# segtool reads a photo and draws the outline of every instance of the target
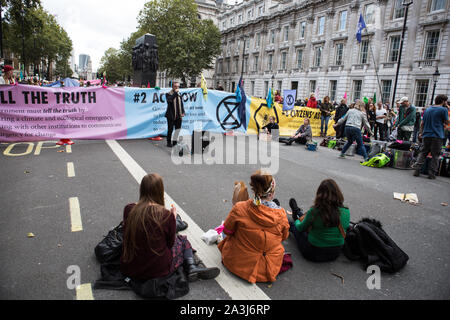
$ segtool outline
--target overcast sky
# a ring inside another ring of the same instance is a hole
[[[147,0],[75,0],[41,0],[43,7],[49,12],[57,16],[57,21],[66,31],[73,42],[73,47],[75,52],[76,64],[78,64],[78,58],[79,54],[86,54],[90,55],[92,61],[93,71],[95,72],[99,66],[100,60],[106,50],[111,47],[119,48],[120,42],[136,30],[137,24],[137,17]]]

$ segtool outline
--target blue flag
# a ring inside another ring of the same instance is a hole
[[[273,104],[273,99],[272,90],[273,89],[269,88],[268,93],[268,95],[266,99],[267,105],[268,108],[272,108]]]
[[[283,109],[283,111],[291,110],[293,109],[295,104],[296,90],[284,90]]]
[[[366,25],[363,17],[361,13],[360,15],[360,19],[359,20],[358,27],[356,35],[356,37],[359,44],[361,41],[362,32],[366,27]]]
[[[247,100],[244,89],[242,75],[237,86],[236,93],[236,100],[239,105],[238,110],[238,114],[242,124],[243,128],[246,128],[247,123],[246,118],[246,106]]]

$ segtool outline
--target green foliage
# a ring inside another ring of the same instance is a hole
[[[182,78],[184,83],[186,78],[197,76],[205,69],[212,69],[214,59],[220,52],[220,32],[211,20],[201,20],[198,16],[197,6],[194,0],[151,0],[145,4],[138,17],[139,29],[143,33],[149,33],[155,35],[157,39],[159,59],[159,70],[166,70],[168,77]]]
[[[71,76],[70,69],[67,61],[71,55],[72,47],[72,42],[66,31],[59,25],[54,16],[42,8],[39,0],[2,0],[2,6],[6,6],[4,26],[4,48],[21,57],[21,61],[27,66],[32,63],[37,65],[42,61],[46,62],[47,66],[56,60],[57,64],[57,74]],[[23,56],[22,39],[22,32],[24,37],[24,42],[25,56]]]

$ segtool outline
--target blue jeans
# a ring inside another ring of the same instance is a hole
[[[345,131],[345,137],[346,135],[348,141],[347,142],[343,148],[341,154],[345,154],[354,141],[356,141],[357,145],[357,153],[361,155],[367,160],[368,156],[362,140],[362,133],[360,129],[355,127],[350,126],[346,126]]]
[[[321,116],[321,134],[325,133],[326,135],[328,128],[328,124],[331,116]],[[325,131],[324,128],[324,123],[325,125]]]

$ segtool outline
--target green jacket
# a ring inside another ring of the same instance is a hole
[[[325,227],[321,218],[318,210],[312,207],[306,214],[305,219],[302,221],[299,220],[295,221],[295,225],[298,231],[302,232],[307,230],[312,224],[312,228],[308,235],[308,241],[313,245],[317,247],[335,247],[344,245],[344,239],[338,227]],[[343,228],[345,231],[349,227],[350,219],[350,213],[349,209],[344,207],[345,208],[339,208],[340,214],[341,212],[340,219]]]
[[[403,126],[414,126],[416,118],[416,108],[412,105],[410,105],[410,107],[406,109],[404,107],[400,107],[399,110],[398,119],[398,123],[397,127],[400,128]]]

